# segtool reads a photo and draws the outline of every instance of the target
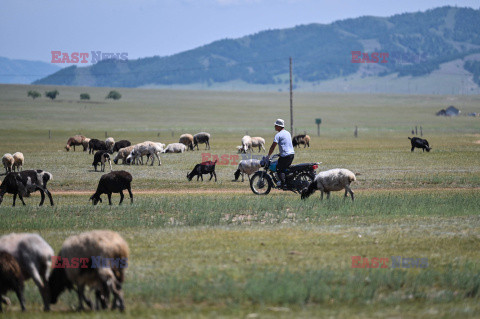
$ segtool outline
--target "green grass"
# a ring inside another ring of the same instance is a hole
[[[479,212],[480,160],[479,156],[480,122],[473,117],[437,118],[433,113],[453,103],[465,112],[478,112],[479,96],[448,97],[444,96],[359,95],[295,93],[295,123],[300,133],[306,130],[312,137],[311,148],[297,150],[294,163],[322,161],[321,170],[343,166],[359,174],[353,186],[356,202],[344,201],[340,192],[321,202],[317,193],[303,202],[297,195],[275,191],[265,197],[252,195],[247,182],[231,182],[236,165],[217,165],[218,182],[188,182],[184,176],[202,157],[202,151],[162,155],[162,166],[114,166],[133,173],[134,204],[117,205],[120,196],[113,195],[114,205],[100,204],[94,207],[88,199],[94,191],[102,173],[92,171],[93,156],[80,152],[66,152],[63,148],[69,136],[80,133],[89,137],[104,138],[106,131],[117,140],[176,142],[180,134],[207,131],[212,134],[210,153],[235,155],[235,147],[247,130],[251,136],[263,136],[268,142],[274,137],[273,122],[278,117],[288,118],[288,95],[284,93],[210,92],[118,89],[123,98],[118,101],[103,100],[110,89],[60,87],[58,101],[29,100],[26,95],[31,86],[0,85],[0,153],[22,151],[26,157],[25,169],[45,169],[55,176],[49,184],[56,206],[38,207],[39,193],[25,199],[27,206],[11,207],[12,196],[7,194],[0,208],[0,234],[15,232],[39,232],[57,253],[66,237],[87,230],[105,228],[116,230],[128,241],[131,252],[124,289],[127,309],[124,317],[215,318],[410,317],[476,317],[479,310],[480,265]],[[20,313],[15,295],[8,293],[13,304],[8,310],[8,317],[118,317],[117,312],[73,313],[77,300],[74,292],[64,293],[51,313],[43,315],[39,293],[30,280],[26,287],[27,313]],[[350,256],[428,258],[429,266],[425,269],[352,269]],[[421,126],[433,149],[431,153],[411,152],[407,136],[415,125]],[[322,117],[322,136],[316,137],[315,117]],[[90,102],[78,102],[79,92],[91,95]],[[359,138],[353,138],[354,125],[359,125]],[[55,87],[33,87],[41,92]]]

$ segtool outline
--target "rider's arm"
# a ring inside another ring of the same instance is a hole
[[[268,157],[270,157],[274,150],[277,145],[277,143],[275,142],[273,142],[269,150]]]

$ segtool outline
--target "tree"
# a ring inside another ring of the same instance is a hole
[[[80,95],[80,99],[83,100],[90,100],[90,95],[87,93],[81,93]]]
[[[58,90],[53,90],[55,91],[51,91],[45,92],[45,96],[51,99],[52,100],[54,100],[59,94]]]
[[[116,100],[120,99],[121,98],[121,94],[118,92],[114,90],[112,91],[110,91],[106,98],[107,99],[111,99],[109,98]]]
[[[32,97],[32,99],[35,99],[41,96],[42,95],[38,92],[33,90],[29,90],[27,95],[28,97]]]

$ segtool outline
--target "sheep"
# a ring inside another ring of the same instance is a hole
[[[45,312],[49,310],[48,285],[47,278],[48,280],[51,269],[52,257],[54,253],[52,248],[40,235],[32,233],[12,233],[1,237],[0,238],[0,251],[5,251],[12,255],[19,264],[24,281],[32,278],[39,290],[43,300]]]
[[[252,138],[250,136],[246,135],[242,138],[241,143],[242,141],[242,152],[245,153],[250,149],[252,148]]]
[[[300,144],[304,144],[304,148],[308,146],[309,148],[309,143],[311,139],[309,135],[303,134],[299,135],[297,135],[292,138],[292,143],[295,148],[296,146],[300,147]]]
[[[97,151],[94,156],[94,160],[92,164],[92,167],[93,165],[95,169],[95,173],[97,170],[97,166],[100,162],[100,168],[103,173],[105,170],[105,162],[108,161],[111,170],[112,172],[112,167],[110,155],[108,152],[109,151],[100,150],[102,151]]]
[[[355,174],[349,170],[345,169],[338,168],[325,171],[321,172],[317,174],[314,180],[308,187],[309,188],[303,190],[301,194],[301,199],[306,199],[317,190],[321,190],[321,200],[323,200],[323,193],[325,192],[327,195],[327,199],[329,199],[331,191],[339,191],[345,189],[344,200],[349,192],[351,196],[353,202],[354,200],[354,192],[350,189],[350,184],[356,180]]]
[[[2,312],[2,301],[8,305],[10,304],[10,300],[4,295],[10,290],[15,292],[20,303],[22,311],[25,311],[25,301],[23,293],[24,291],[24,281],[20,266],[15,258],[9,253],[4,251],[0,251],[0,312]]]
[[[90,197],[91,202],[92,200],[93,205],[97,205],[98,201],[102,202],[101,198],[101,194],[107,194],[109,202],[109,205],[112,205],[111,198],[112,193],[120,193],[120,200],[119,205],[123,202],[124,196],[122,191],[126,189],[128,191],[132,204],[133,202],[133,195],[131,189],[132,175],[126,171],[120,170],[122,171],[113,171],[107,174],[102,175],[99,181],[96,192]]]
[[[248,179],[250,180],[250,175],[254,173],[260,169],[261,168],[260,161],[261,160],[255,159],[250,159],[246,160],[242,160],[239,162],[237,171],[234,173],[235,179],[235,181],[237,181],[241,173],[242,177],[242,182],[244,182],[244,174],[247,174]]]
[[[106,146],[108,151],[111,153],[113,153],[113,149],[115,142],[113,138],[114,137],[108,137],[105,141]]]
[[[54,268],[49,279],[50,301],[52,304],[56,304],[61,293],[66,289],[71,290],[76,286],[79,303],[78,310],[83,310],[83,300],[93,310],[93,303],[85,296],[84,291],[86,285],[96,290],[97,300],[97,310],[98,308],[98,297],[101,296],[108,298],[110,292],[114,294],[114,299],[112,303],[112,309],[119,307],[122,312],[125,308],[123,294],[121,287],[125,277],[125,270],[128,265],[129,249],[127,242],[116,232],[105,230],[94,230],[69,237],[65,240],[55,261]],[[65,267],[64,260],[69,262],[73,260],[79,261],[79,267],[73,268]],[[102,301],[103,308],[106,308],[106,303]],[[84,265],[89,269],[84,269]]]
[[[128,156],[132,151],[134,147],[135,146],[128,146],[118,150],[118,152],[115,157],[113,161],[116,165],[120,159],[122,160],[122,164],[125,164],[125,161]]]
[[[15,161],[12,155],[13,154],[7,153],[5,154],[4,154],[2,158],[2,162],[4,166],[5,170],[5,174],[6,173],[12,172],[12,169]]]
[[[199,133],[198,133],[193,136],[194,142],[193,149],[196,145],[198,151],[198,148],[199,150],[198,144],[202,144],[205,143],[206,145],[206,149],[210,149],[209,138],[210,140],[210,134],[205,132],[201,132]]]
[[[152,159],[151,167],[154,163],[154,155],[157,157],[159,164],[157,165],[161,166],[161,160],[158,154],[164,152],[163,146],[164,144],[152,142],[150,141],[146,141],[142,143],[136,144],[131,152],[127,157],[127,163],[134,161],[140,157],[143,165],[143,156],[146,155],[148,156],[146,165],[148,165],[148,161],[151,156]]]
[[[69,138],[65,147],[65,148],[68,152],[71,148],[72,145],[73,147],[75,152],[75,146],[83,146],[83,141],[85,140],[85,136],[81,135],[76,135],[74,136]]]
[[[425,149],[428,153],[432,148],[429,145],[428,141],[426,139],[422,139],[417,137],[413,137],[413,138],[408,137],[411,141],[411,152],[415,151],[414,150],[414,148],[421,148],[424,153]]]
[[[121,140],[117,142],[116,141],[113,147],[113,152],[118,152],[120,149],[125,148],[131,146],[131,142],[127,140]]]
[[[51,193],[47,188],[47,182],[53,178],[51,173],[41,170],[27,170],[20,172],[12,172],[7,174],[0,186],[0,204],[2,203],[5,193],[13,194],[13,206],[15,206],[17,193],[24,206],[23,197],[29,197],[31,192],[40,191],[41,195],[41,201],[39,206],[43,205],[45,198],[45,192],[48,195],[51,205],[54,205]]]
[[[95,151],[102,150],[108,151],[108,149],[104,141],[101,141],[97,139],[91,139],[89,143],[89,154],[94,154]]]
[[[252,137],[251,139],[252,145],[251,145],[253,149],[253,147],[257,147],[259,148],[259,152],[260,152],[262,148],[264,152],[265,151],[266,151],[264,147],[265,141],[265,139],[261,137]]]
[[[193,152],[194,137],[190,134],[184,134],[180,136],[179,143],[180,143],[184,144],[187,148],[187,152],[188,150],[192,150]]]
[[[197,181],[201,178],[203,182],[203,174],[210,174],[211,178],[210,176],[209,182],[211,180],[214,175],[215,179],[215,182],[217,182],[217,177],[215,172],[215,168],[217,160],[215,160],[215,162],[210,161],[204,162],[201,163],[196,165],[192,171],[188,174],[187,173],[187,178],[190,182],[194,176],[197,176]]]
[[[88,150],[89,148],[89,144],[91,139],[89,138],[85,138],[83,142],[82,141],[83,149],[84,152]]]
[[[18,170],[19,172],[21,167],[23,171],[24,157],[23,153],[19,152],[17,152],[13,154],[14,163],[13,166],[13,170],[14,172],[16,167],[17,172]]]
[[[163,153],[182,153],[186,151],[186,147],[184,144],[180,143],[171,143],[173,144],[168,144],[166,148],[164,149]]]

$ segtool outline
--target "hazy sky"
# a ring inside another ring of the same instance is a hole
[[[56,50],[69,53],[97,51],[118,53],[127,52],[129,59],[157,55],[162,56],[169,55],[197,47],[224,38],[235,38],[265,30],[291,27],[302,24],[317,23],[329,23],[336,20],[366,15],[387,16],[399,13],[419,11],[446,5],[480,8],[480,1],[475,0],[300,0],[96,0],[0,0],[0,56],[19,59],[51,61],[51,51]]]

